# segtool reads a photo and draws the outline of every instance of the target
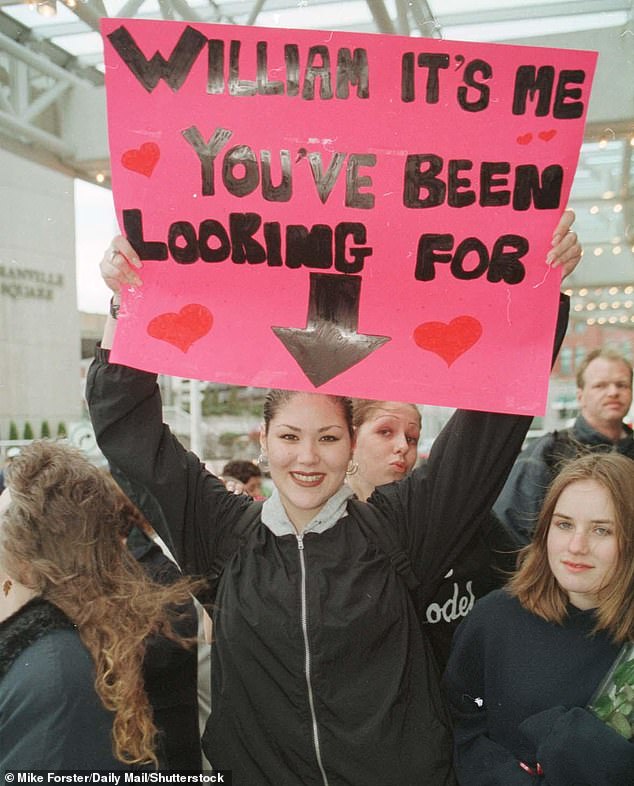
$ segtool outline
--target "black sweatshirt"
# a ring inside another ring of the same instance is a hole
[[[568,617],[562,625],[548,622],[526,610],[504,590],[497,590],[476,603],[473,611],[457,630],[444,680],[454,720],[456,771],[461,785],[474,786],[629,786],[634,783],[634,746],[585,709],[600,681],[607,673],[620,649],[604,631],[591,636],[595,623],[594,612],[568,607]],[[539,779],[519,767],[520,760],[534,769],[539,761],[545,775]]]

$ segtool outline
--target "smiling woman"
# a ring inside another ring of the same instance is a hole
[[[264,409],[264,422],[261,433],[261,445],[264,457],[268,458],[271,476],[287,515],[299,533],[316,516],[324,505],[342,486],[352,454],[352,431],[350,403],[348,399],[310,394],[293,394],[286,391],[271,391],[267,397]]]
[[[118,324],[113,314],[106,322],[103,340],[88,375],[86,394],[98,442],[105,455],[130,481],[153,495],[163,514],[157,523],[185,573],[216,576],[215,586],[199,598],[212,609],[214,629],[212,683],[213,709],[203,737],[203,751],[215,770],[231,769],[235,783],[364,783],[370,786],[419,783],[422,777],[435,786],[453,786],[450,730],[433,655],[420,621],[442,578],[481,525],[526,434],[529,417],[458,411],[435,442],[426,466],[375,492],[369,501],[356,504],[357,517],[350,514],[347,505],[354,492],[344,483],[353,448],[351,401],[345,398],[291,391],[270,391],[265,404],[260,446],[268,459],[275,490],[254,515],[248,498],[232,495],[162,423],[160,395],[155,375],[110,362],[109,352]],[[127,281],[142,284],[143,269],[130,243],[120,236],[112,241],[101,262],[102,276],[116,296]],[[375,517],[371,505],[380,508],[395,542],[410,562],[419,583],[415,596],[388,556],[367,534]],[[408,459],[397,459],[399,475],[409,468],[418,434],[418,414],[406,404]],[[254,521],[246,534],[240,527],[245,514]],[[563,303],[557,339],[561,339],[566,307]]]
[[[634,782],[634,745],[585,708],[617,656],[621,645],[634,641],[634,473],[629,459],[617,453],[591,454],[570,462],[555,479],[545,500],[533,542],[522,552],[521,565],[506,590],[498,590],[480,601],[457,631],[445,678],[455,724],[457,774],[460,784],[482,786],[502,783],[512,786],[528,783],[527,773],[564,786],[582,783],[604,786]],[[492,764],[484,771],[481,764],[485,759]]]

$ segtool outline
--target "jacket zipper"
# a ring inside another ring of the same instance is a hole
[[[321,752],[317,722],[315,710],[311,677],[311,658],[308,635],[306,585],[306,572],[303,539],[303,535],[297,535],[298,549],[299,550],[301,573],[301,622],[305,648],[305,673],[307,688],[313,731],[313,742],[317,761],[322,778],[324,786],[328,786],[328,780],[322,762]]]

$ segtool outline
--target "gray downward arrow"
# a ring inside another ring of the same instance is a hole
[[[361,282],[361,276],[311,273],[307,323],[305,328],[272,327],[273,331],[282,342],[314,386],[318,387],[355,365],[391,339],[390,337],[361,334],[357,332]]]

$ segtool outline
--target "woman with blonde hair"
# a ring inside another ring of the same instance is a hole
[[[453,559],[444,576],[439,577],[429,603],[422,608],[420,616],[440,670],[444,670],[449,654],[452,637],[458,625],[472,609],[476,599],[502,586],[513,564],[514,545],[504,527],[493,514],[485,517],[468,542]],[[346,480],[359,499],[367,500],[378,486],[401,480],[413,470],[418,458],[418,444],[422,428],[421,409],[411,403],[365,399],[354,399],[352,420],[355,431],[353,464]]]
[[[156,729],[143,685],[142,666],[148,637],[159,632],[173,637],[168,606],[185,603],[193,583],[182,581],[164,587],[150,580],[125,547],[120,528],[123,508],[129,504],[111,478],[75,450],[54,442],[38,441],[22,449],[7,472],[7,486],[0,500],[0,772],[12,769],[121,769],[160,765],[155,748]]]
[[[532,783],[561,786],[617,786],[634,783],[634,744],[586,708],[600,683],[610,669],[622,647],[634,641],[634,464],[622,454],[590,454],[570,462],[553,481],[543,505],[533,540],[520,554],[520,567],[505,590],[498,590],[479,601],[455,635],[445,682],[455,725],[455,767],[459,783],[471,786],[519,786]]]

